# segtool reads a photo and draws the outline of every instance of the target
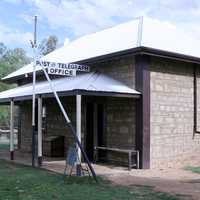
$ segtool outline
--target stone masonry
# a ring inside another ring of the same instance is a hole
[[[108,98],[106,106],[106,113],[107,117],[106,124],[106,145],[109,147],[125,149],[134,149],[136,145],[135,144],[135,134],[136,136],[135,129],[136,131],[135,124],[135,102],[132,98],[128,99],[118,98]],[[121,164],[123,164],[127,163],[127,154],[112,152],[112,153],[108,152],[107,157],[108,160],[117,162]]]
[[[105,109],[106,115],[106,123],[105,137],[106,145],[110,147],[127,148],[135,148],[135,100],[131,98],[95,97],[93,101],[103,103],[107,109]],[[115,59],[98,63],[91,66],[92,72],[97,70],[113,78],[123,82],[129,86],[129,87],[134,88],[135,86],[134,57],[129,55],[128,57],[120,58]],[[43,135],[43,138],[53,135],[58,135],[65,136],[65,145],[66,149],[73,143],[73,139],[71,135],[66,128],[65,121],[55,100],[51,98],[46,98],[48,99],[43,99],[43,103],[46,107],[46,129]],[[32,133],[31,124],[31,102],[24,101],[20,106],[22,115],[21,122],[21,150],[28,152],[31,152],[31,137]],[[75,97],[63,97],[62,100],[66,108],[73,125],[75,128],[76,123],[75,118],[76,102]],[[82,140],[83,146],[85,145],[86,125],[85,117],[86,115],[86,107],[87,97],[82,97]],[[113,158],[114,155],[116,161],[124,161],[124,155],[118,154],[108,154],[108,160]]]
[[[65,138],[65,148],[67,149],[70,145],[74,143],[74,140],[71,134],[66,127],[66,123],[65,120],[55,99],[49,98],[45,100],[43,98],[43,103],[46,107],[46,118],[45,131],[43,131],[43,139],[49,136],[64,136]],[[32,135],[31,122],[31,102],[27,103],[24,103],[20,106],[22,114],[21,125],[21,149],[22,151],[31,152]],[[65,108],[74,127],[75,128],[76,127],[75,114],[75,97],[66,97],[61,99],[62,102]],[[84,134],[84,109],[82,109],[82,141],[84,141],[83,132]]]
[[[190,156],[195,155],[199,155],[200,149],[200,135],[193,133],[194,118],[193,79],[193,68],[192,64],[181,62],[156,58],[152,58],[151,65],[151,136],[151,168],[174,167],[183,166],[190,162]],[[198,110],[200,107],[200,92],[198,95]],[[199,84],[198,91],[200,88],[200,82],[198,79],[198,86]]]
[[[20,104],[19,108],[20,107],[21,118],[19,119],[21,120],[20,125],[20,131],[21,129],[20,138],[20,149],[21,151],[30,153],[31,152],[32,136],[32,106],[31,101],[24,101]]]
[[[120,81],[128,86],[132,88],[135,88],[135,62],[133,54],[131,57],[130,55],[122,58],[116,58],[112,60],[107,61],[103,61],[99,63],[93,65],[92,63],[91,66],[91,70],[94,71],[96,70],[105,74],[115,79]]]
[[[151,100],[150,104],[151,114],[150,120],[151,124],[150,130],[151,142],[150,147],[151,163],[151,168],[160,168],[184,166],[185,164],[189,163],[191,156],[200,154],[200,134],[194,134],[193,128],[194,124],[194,101],[193,94],[194,90],[193,85],[193,65],[188,63],[183,62],[151,57],[150,70],[150,92]],[[136,146],[135,141],[135,110],[135,99],[127,98],[95,97],[93,102],[99,102],[105,104],[106,120],[105,139],[106,145],[110,147],[127,148],[133,148]],[[135,88],[135,65],[133,56],[126,56],[119,58],[100,62],[91,65],[91,71],[99,71],[125,83],[131,88]],[[44,100],[47,107],[47,123],[45,136],[54,135],[64,135],[66,148],[74,141],[65,127],[65,122],[54,99],[49,99]],[[21,118],[21,149],[25,151],[31,151],[31,102],[24,101],[20,106],[22,115]],[[62,100],[66,107],[73,124],[75,127],[75,97],[64,97]],[[85,117],[87,97],[83,97],[82,106],[82,139],[83,145],[85,145],[86,125]],[[112,153],[107,155],[108,160],[114,159],[124,163],[124,155]],[[200,92],[197,92],[198,112],[198,121],[200,118]],[[198,78],[198,90],[200,90],[200,78]],[[197,126],[200,132],[200,123],[198,122]]]

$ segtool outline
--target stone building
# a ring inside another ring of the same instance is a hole
[[[108,29],[82,37],[40,59],[51,62],[68,63],[77,63],[90,66],[90,72],[77,72],[77,76],[61,78],[57,76],[51,76],[53,83],[70,118],[73,126],[77,128],[81,123],[80,140],[90,160],[94,161],[94,150],[95,146],[126,150],[134,149],[139,151],[140,168],[146,169],[153,168],[182,166],[190,161],[192,156],[198,156],[200,152],[200,125],[199,121],[200,113],[200,96],[199,92],[200,82],[200,72],[199,68],[200,56],[198,49],[200,42],[183,33],[167,23],[147,18],[133,21]],[[19,84],[17,88],[0,93],[0,100],[1,104],[12,102],[19,107],[19,151],[32,152],[31,106],[32,90],[32,63],[4,77],[2,81]],[[43,114],[42,127],[42,140],[51,136],[64,136],[65,150],[75,141],[66,126],[65,120],[42,72],[41,68],[37,67],[37,76],[36,97],[42,99]],[[108,162],[115,161],[120,164],[127,162],[126,156],[119,152],[113,151],[107,151],[102,154]],[[77,105],[81,98],[81,117],[77,118]]]

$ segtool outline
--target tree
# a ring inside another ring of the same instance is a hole
[[[1,42],[0,43],[0,79],[10,73],[31,62],[31,59],[27,56],[25,51],[21,48],[9,49]],[[42,55],[45,55],[55,50],[57,47],[58,40],[57,37],[52,35],[53,36],[50,36],[46,39],[42,40],[41,44],[38,46],[39,50]],[[0,106],[0,126],[3,126],[8,125],[9,119],[9,108],[6,106]],[[11,88],[15,86],[13,85],[7,84],[2,82],[0,82],[0,92]]]
[[[30,59],[26,54],[26,53],[23,49],[19,48],[16,48],[12,50],[10,49],[8,49],[1,58],[0,61],[0,68],[1,72],[0,77],[1,78],[7,74],[11,73],[12,72],[29,63],[30,63]]]
[[[47,55],[48,54],[56,49],[58,44],[58,40],[56,36],[52,35],[53,36],[50,36],[46,39],[42,40],[41,44],[39,46],[40,53],[43,55]]]
[[[16,70],[24,65],[28,64],[30,62],[30,58],[26,55],[26,52],[22,49],[21,48],[9,49],[2,43],[0,43],[0,79],[10,73]],[[0,126],[8,126],[9,124],[9,107],[7,106],[0,106]],[[7,84],[2,82],[0,82],[0,91],[3,91],[14,87],[14,85]]]
[[[6,51],[7,50],[6,46],[2,43],[0,41],[0,58],[2,58],[2,57]]]

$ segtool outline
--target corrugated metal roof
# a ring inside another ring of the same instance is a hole
[[[115,93],[135,95],[139,95],[140,93],[133,89],[120,82],[101,73],[93,72],[94,73],[90,73],[79,75],[75,77],[68,77],[57,79],[52,80],[52,83],[55,88],[57,92],[67,92],[75,90],[82,90],[86,91],[110,93]],[[33,90],[32,84],[25,84],[27,85],[20,86],[16,88],[4,91],[0,93],[0,102],[5,102],[12,98],[25,97],[31,96],[32,94],[32,88]],[[37,82],[35,89],[37,95],[38,94],[48,94],[52,93],[48,82],[46,81],[40,81],[42,82]]]
[[[139,28],[139,20],[137,19],[131,21],[123,24],[91,34],[81,37],[77,40],[73,41],[66,45],[43,57],[42,60],[56,62],[67,63],[71,63],[113,53],[134,48],[138,47],[138,33],[141,30],[142,35],[140,44],[139,46],[142,46],[176,53],[183,54],[200,58],[199,48],[200,46],[200,40],[198,40],[169,23],[149,18],[144,18],[143,23],[142,29]],[[32,64],[25,66],[3,78],[4,79],[8,79],[32,72]],[[38,70],[42,69],[39,66],[37,69]]]

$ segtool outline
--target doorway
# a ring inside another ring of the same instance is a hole
[[[91,102],[86,104],[86,152],[88,157],[90,161],[94,161],[94,147],[97,146],[103,146],[105,145],[104,136],[105,119],[104,114],[105,116],[104,106],[103,104],[99,104]]]

